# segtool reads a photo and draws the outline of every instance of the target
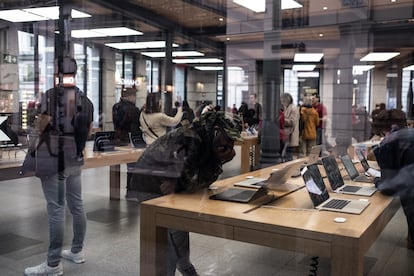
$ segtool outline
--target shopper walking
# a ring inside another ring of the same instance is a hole
[[[284,112],[284,119],[285,117],[284,126],[284,132],[286,139],[287,146],[285,144],[286,150],[286,161],[293,160],[293,153],[295,149],[299,146],[299,116],[300,118],[299,108],[293,104],[293,100],[292,96],[288,93],[281,94],[281,102],[283,106]]]
[[[303,129],[301,132],[301,154],[305,156],[309,155],[312,147],[316,145],[317,133],[317,128],[319,124],[319,117],[318,113],[312,106],[312,100],[305,96],[303,104],[300,109],[300,116],[303,123]]]

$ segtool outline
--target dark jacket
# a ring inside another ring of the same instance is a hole
[[[383,140],[379,146],[374,149],[374,153],[381,169],[382,179],[377,184],[378,189],[384,193],[390,195],[396,194],[397,195],[402,195],[410,189],[414,189],[414,129],[410,128],[406,128],[392,133]]]
[[[125,144],[129,143],[129,134],[130,132],[135,135],[140,131],[140,124],[139,120],[140,116],[140,111],[135,105],[135,104],[127,100],[122,99],[112,107],[112,111],[113,121],[115,133],[115,140],[118,145]]]

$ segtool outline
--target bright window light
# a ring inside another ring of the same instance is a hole
[[[179,57],[204,56],[204,53],[203,53],[196,51],[173,51],[172,54],[173,57]],[[142,55],[147,56],[153,58],[164,58],[165,56],[165,52],[141,52]]]
[[[397,52],[372,52],[368,54],[360,59],[360,61],[387,61],[399,55],[401,53]]]
[[[354,65],[353,68],[353,75],[361,75],[366,71],[368,71],[374,68],[376,66],[372,65]]]
[[[202,71],[218,71],[223,70],[223,67],[221,66],[196,66],[195,69]]]
[[[322,53],[296,53],[294,57],[294,62],[320,62],[324,54]]]
[[[319,72],[298,72],[297,75],[298,78],[318,78],[319,76]]]
[[[148,41],[144,42],[134,42],[114,43],[106,43],[105,45],[109,47],[115,48],[120,50],[137,49],[141,49],[160,48],[165,48],[166,44],[165,41]],[[173,47],[177,47],[180,45],[173,43]]]
[[[316,65],[310,65],[300,64],[296,64],[292,66],[292,71],[313,71],[315,69]]]
[[[173,62],[179,64],[183,64],[200,63],[220,63],[224,62],[220,59],[216,58],[201,58],[197,59],[173,59]]]
[[[414,65],[409,66],[402,69],[405,71],[414,71]]]
[[[257,1],[249,0],[233,0],[233,2],[255,12],[259,13],[260,12],[265,12],[266,0],[255,0]],[[301,8],[304,6],[299,3],[293,0],[282,0],[281,3],[281,9],[283,10],[299,8]]]
[[[54,6],[52,7],[45,7],[24,9],[20,9],[8,10],[0,11],[0,19],[6,20],[12,22],[27,22],[38,21],[51,20],[55,20],[59,18],[59,6]],[[72,9],[71,14],[72,18],[80,18],[91,17],[91,15],[86,13],[81,12],[77,10]]]
[[[72,30],[71,36],[75,38],[88,38],[97,37],[122,36],[137,35],[141,35],[144,33],[125,27],[116,27],[112,28],[106,28],[88,29],[76,30]]]

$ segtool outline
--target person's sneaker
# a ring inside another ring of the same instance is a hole
[[[73,262],[77,264],[80,264],[85,262],[85,257],[83,251],[76,253],[72,253],[71,250],[63,250],[62,253],[62,258],[66,259]]]
[[[194,266],[192,264],[191,266],[185,269],[182,269],[178,268],[179,272],[184,276],[199,276],[199,275],[196,270]]]
[[[132,191],[128,190],[126,193],[125,198],[127,201],[131,201],[138,202],[137,193],[137,191]]]
[[[57,266],[56,267],[52,267],[48,266],[48,264],[46,260],[45,262],[39,265],[32,267],[26,268],[24,272],[26,276],[58,276],[63,275],[63,267],[61,263]]]

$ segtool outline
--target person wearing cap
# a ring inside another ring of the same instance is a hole
[[[177,129],[159,138],[147,148],[135,165],[135,173],[132,180],[132,185],[138,192],[139,201],[179,192],[193,193],[208,187],[218,179],[219,175],[223,172],[222,165],[235,157],[234,142],[241,139],[240,134],[242,127],[240,118],[236,115],[230,113],[209,111],[195,120],[190,124]],[[172,229],[168,230],[168,276],[175,275],[176,268],[184,275],[189,276],[198,275],[190,260],[189,239],[189,233]],[[163,175],[157,174],[162,171]]]
[[[115,144],[119,146],[124,146],[130,144],[129,134],[134,135],[142,135],[140,128],[139,118],[140,116],[140,110],[136,106],[136,94],[137,92],[135,88],[124,88],[121,93],[120,101],[113,106],[112,111],[113,121],[115,133]],[[127,172],[126,199],[129,200],[136,201],[136,195],[130,188],[130,183],[132,175],[129,171],[134,164],[135,163],[127,163]]]

